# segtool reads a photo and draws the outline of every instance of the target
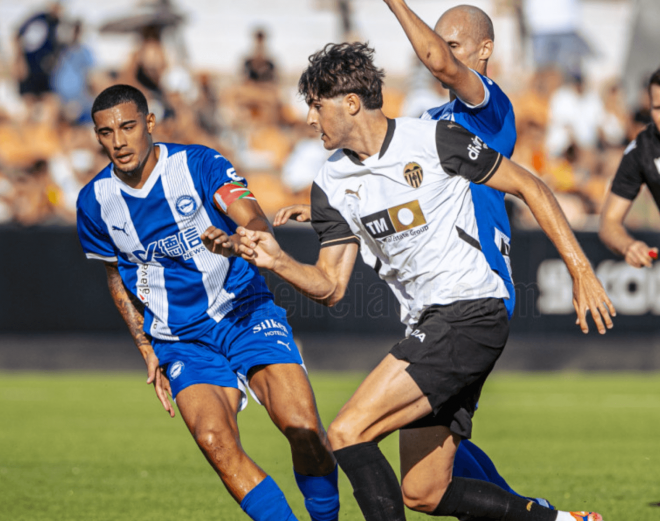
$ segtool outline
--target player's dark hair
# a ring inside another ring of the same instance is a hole
[[[649,80],[648,84],[648,88],[649,96],[651,93],[651,86],[653,85],[660,86],[660,68],[659,68],[652,74]]]
[[[328,44],[320,51],[309,57],[309,65],[300,78],[298,85],[299,92],[309,105],[314,99],[327,99],[342,95],[357,94],[367,110],[381,109],[383,104],[382,87],[385,74],[383,70],[376,67],[373,62],[374,50],[365,43],[356,42],[354,43]]]
[[[92,117],[96,112],[108,109],[120,104],[131,102],[135,104],[139,113],[148,115],[149,111],[147,101],[143,93],[136,88],[129,85],[118,84],[107,88],[98,95],[94,101],[91,111]]]

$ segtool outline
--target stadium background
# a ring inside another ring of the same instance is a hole
[[[142,378],[143,364],[108,296],[102,266],[85,260],[77,242],[74,211],[77,192],[107,161],[94,140],[87,113],[95,94],[112,83],[127,81],[145,90],[159,122],[157,140],[208,144],[224,153],[246,178],[270,217],[285,204],[307,201],[311,180],[327,153],[304,123],[306,107],[296,94],[296,82],[308,56],[328,42],[365,39],[376,49],[376,62],[386,70],[385,112],[390,116],[416,115],[443,102],[447,95],[418,63],[394,17],[380,0],[269,0],[157,2],[70,0],[57,3],[1,0],[0,9],[0,417],[0,478],[10,510],[0,509],[0,519],[106,519],[151,518],[138,509],[141,472],[118,476],[122,484],[114,494],[135,499],[120,516],[110,496],[90,492],[82,502],[98,510],[74,509],[72,497],[98,477],[79,470],[96,466],[77,440],[90,424],[105,432],[102,449],[124,463],[134,456],[126,445],[126,428],[139,438],[174,429],[161,423],[152,396],[130,383]],[[603,248],[596,235],[600,205],[627,143],[649,120],[644,81],[660,64],[660,4],[655,0],[494,0],[472,2],[492,15],[497,39],[488,72],[513,100],[519,136],[514,159],[544,179],[553,189],[619,311],[614,330],[603,336],[583,336],[574,324],[570,281],[552,246],[535,227],[525,209],[510,200],[513,235],[512,260],[519,302],[509,345],[495,372],[489,414],[483,406],[486,447],[505,459],[504,468],[516,482],[545,488],[551,496],[579,489],[584,497],[594,494],[584,482],[616,474],[611,492],[600,486],[593,498],[607,502],[612,512],[624,512],[621,486],[633,489],[637,519],[658,519],[649,503],[660,500],[657,458],[660,285],[660,267],[635,271]],[[401,333],[394,300],[370,269],[358,264],[345,303],[331,310],[311,304],[273,276],[268,280],[281,305],[286,308],[313,377],[326,424],[360,379],[354,373],[371,369]],[[635,426],[634,457],[604,457],[631,439],[607,437],[577,447],[554,431],[569,420],[576,435],[593,435],[573,423],[588,423],[603,431]],[[649,244],[660,245],[660,216],[648,193],[642,192],[625,223]],[[291,224],[278,231],[279,240],[298,258],[313,262],[318,244],[308,225]],[[20,85],[29,85],[29,53],[41,52],[39,69],[50,81],[46,92],[21,94]],[[445,9],[462,2],[439,0],[409,0],[410,5],[430,26]],[[507,449],[503,433],[518,415],[528,418],[518,426],[518,451]],[[603,461],[589,469],[559,478],[576,458],[592,461],[598,451]],[[26,22],[38,12],[59,17],[54,31]],[[209,497],[216,498],[218,489],[203,461],[188,470],[205,475]],[[174,440],[199,461],[179,421]],[[109,393],[122,402],[104,410],[103,396]],[[268,421],[258,410],[246,412],[246,421]],[[542,465],[536,474],[524,467],[530,457]],[[100,411],[109,411],[113,424],[99,424]],[[46,432],[52,432],[49,445],[35,449]],[[160,461],[159,453],[145,459],[145,469]],[[70,450],[80,454],[81,462],[71,464]],[[47,446],[63,456],[47,465],[53,455]],[[162,484],[182,491],[181,482]]]

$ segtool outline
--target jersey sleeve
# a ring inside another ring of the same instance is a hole
[[[199,147],[202,148],[200,161],[196,164],[202,169],[202,181],[204,188],[207,197],[211,198],[216,208],[221,212],[226,214],[230,205],[238,199],[247,199],[256,200],[247,187],[247,183],[246,179],[238,175],[231,162],[218,152],[212,149],[204,147]]]
[[[87,214],[81,206],[79,200],[77,211],[77,229],[79,238],[83,251],[88,259],[92,259],[101,260],[107,262],[116,262],[118,259],[116,250],[112,241],[107,232]]]
[[[330,205],[328,198],[326,194],[317,183],[313,183],[311,191],[311,203],[312,225],[320,240],[321,248],[337,245],[352,243],[359,244],[359,238],[353,233],[345,219],[341,216],[340,212]]]
[[[639,155],[636,140],[633,140],[628,146],[625,151],[612,183],[611,191],[616,195],[629,200],[634,200],[638,194],[644,181],[642,170],[638,156]]]
[[[480,103],[476,105],[472,105],[466,102],[459,97],[458,98],[463,105],[472,110],[480,109],[488,105],[491,97],[491,92],[487,83],[484,77],[477,72],[472,69],[469,70],[476,75],[482,83],[484,90],[484,99]]]
[[[478,137],[456,123],[444,120],[439,120],[436,127],[436,147],[441,166],[446,173],[451,176],[457,175],[478,184],[487,182],[497,170],[503,158],[500,153],[490,148]]]

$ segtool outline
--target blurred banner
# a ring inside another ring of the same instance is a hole
[[[125,327],[109,296],[102,262],[85,260],[74,229],[51,227],[19,228],[5,227],[0,231],[0,303],[0,332],[10,333],[123,331]],[[513,333],[532,335],[582,335],[576,324],[572,302],[572,282],[553,245],[540,231],[514,231],[511,256],[517,295],[516,312],[511,324]],[[286,309],[293,329],[297,334],[360,335],[401,335],[403,331],[395,298],[373,270],[358,260],[345,299],[332,309],[312,303],[275,276],[265,275],[279,305]],[[660,309],[660,263],[649,269],[634,269],[608,251],[600,242],[595,233],[578,233],[577,237],[605,286],[618,312],[612,334],[653,334],[658,328]],[[277,236],[284,248],[300,261],[315,263],[318,252],[318,239],[310,227],[301,225],[277,229]],[[652,245],[660,245],[660,233],[635,233],[637,237]]]

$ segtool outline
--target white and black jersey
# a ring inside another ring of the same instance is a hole
[[[633,201],[637,196],[643,184],[647,185],[656,203],[660,209],[660,133],[654,124],[650,124],[641,132],[637,136],[627,147],[613,181],[611,190],[614,194]]]
[[[483,183],[493,175],[502,161],[501,155],[485,145],[481,139],[451,121],[427,121],[410,118],[388,119],[388,131],[380,152],[361,162],[353,152],[339,149],[325,162],[312,187],[312,223],[324,247],[351,242],[359,243],[364,261],[375,269],[396,295],[401,305],[401,318],[406,325],[412,326],[426,307],[435,304],[449,304],[457,301],[491,297],[508,299],[508,292],[501,277],[491,269],[480,247],[474,208],[469,187],[470,182]]]

